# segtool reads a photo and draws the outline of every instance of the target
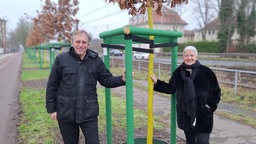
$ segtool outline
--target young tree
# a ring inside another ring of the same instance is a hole
[[[171,4],[171,7],[175,7],[177,3],[178,4],[186,3],[189,1],[187,0],[170,0],[166,1],[162,0],[107,0],[110,2],[119,4],[120,9],[127,9],[129,10],[129,14],[134,15],[141,14],[145,14],[147,9],[148,23],[148,25],[150,29],[153,29],[153,23],[152,8],[154,8],[157,14],[161,16],[161,12],[162,4],[167,1],[167,5]],[[153,82],[151,81],[149,81],[149,87],[148,89],[149,91],[148,100],[150,104],[153,100]],[[148,75],[152,75],[153,73],[153,65],[154,67],[153,60],[153,55],[151,54],[150,53],[148,66],[149,68]],[[151,144],[153,139],[153,127],[148,127],[147,136],[147,143]],[[152,107],[149,107],[149,114],[151,117],[149,116],[148,121],[148,125],[153,125],[152,115]],[[174,126],[174,124],[172,124],[173,127],[171,128],[172,132],[171,133],[173,134],[171,139],[171,143],[176,143],[176,137],[173,133],[175,132],[176,133]],[[152,36],[148,37],[152,40],[155,38]],[[128,138],[130,137],[128,136],[127,136]],[[139,5],[140,3],[140,7]]]
[[[57,7],[56,3],[52,2],[49,0],[45,0],[45,2],[40,13],[38,10],[38,16],[34,18],[30,18],[33,20],[33,27],[27,39],[27,43],[26,43],[28,47],[35,46],[41,44],[50,40],[50,39],[54,39],[54,36],[56,32],[54,26],[56,22],[56,14],[55,16],[56,11],[56,7]]]
[[[234,32],[235,25],[236,19],[235,21],[234,10],[234,1],[232,0],[222,0],[221,3],[221,8],[219,12],[219,19],[220,23],[219,27],[218,34],[219,45],[222,50],[226,52],[230,51],[229,50],[229,46],[231,41],[231,38]]]
[[[188,0],[105,0],[108,1],[110,3],[118,3],[121,10],[126,9],[128,9],[130,15],[145,14],[146,12],[147,7],[149,4],[153,7],[156,6],[156,10],[157,14],[161,15],[161,10],[163,2],[171,5],[171,7],[175,7],[177,4],[188,3]]]
[[[72,0],[60,0],[58,1],[57,16],[57,22],[55,26],[56,26],[57,34],[59,42],[60,41],[71,41],[71,33],[70,33],[77,24],[79,21],[73,17],[77,14],[77,13],[79,9],[77,6],[79,4],[78,0],[73,0],[72,4],[71,1]]]

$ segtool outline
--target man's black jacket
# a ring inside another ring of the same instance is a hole
[[[126,83],[122,80],[122,76],[118,76],[114,77],[106,68],[103,62],[100,58],[97,53],[93,51],[88,49],[84,60],[82,60],[75,54],[73,46],[69,51],[61,54],[57,56],[54,63],[48,80],[46,92],[46,108],[48,113],[57,112],[57,117],[59,121],[70,122],[75,122],[79,123],[94,119],[96,119],[99,113],[99,108],[97,96],[97,81],[102,85],[108,88],[118,87]]]

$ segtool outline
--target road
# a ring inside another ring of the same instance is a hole
[[[18,119],[19,106],[18,103],[19,92],[20,86],[20,80],[19,75],[20,77],[21,63],[22,55],[19,53],[13,53],[15,54],[1,55],[0,58],[0,99],[1,97],[0,104],[0,144],[13,144],[17,143],[17,138],[16,140],[17,133],[17,129],[16,131]]]

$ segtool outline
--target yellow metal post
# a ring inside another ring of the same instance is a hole
[[[152,53],[149,54],[148,72],[148,121],[147,138],[147,144],[152,144],[153,142],[153,109],[153,83],[150,77],[153,73],[154,65],[154,57]],[[152,12],[152,8],[151,4],[152,0],[149,0],[148,3],[147,11],[148,13],[148,21],[149,29],[153,29],[153,21]],[[154,40],[154,36],[150,36],[150,39],[153,40]]]

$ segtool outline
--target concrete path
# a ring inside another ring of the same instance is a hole
[[[211,135],[210,143],[213,144],[256,144],[256,128],[251,127],[241,123],[236,122],[232,120],[225,118],[221,116],[215,115],[214,120],[214,127],[213,131]],[[158,92],[154,92],[154,115],[162,117],[168,122],[169,122],[168,115],[169,117],[170,111],[170,99],[169,97],[165,97],[161,95]],[[137,107],[147,110],[147,95],[148,97],[147,91],[144,91],[134,87],[133,92],[134,90],[134,105]],[[121,87],[111,89],[112,93],[118,96],[125,98],[125,86]],[[181,132],[181,130],[177,128],[177,136],[181,138],[185,139],[185,137],[182,130]],[[143,81],[136,81],[134,82],[139,83],[142,85],[147,85],[147,82]]]
[[[18,116],[19,108],[18,101],[20,85],[20,80],[19,78],[20,74],[21,64],[22,55],[19,53],[9,54],[7,58],[1,58],[0,61],[0,144],[13,144],[17,143],[17,128]]]

